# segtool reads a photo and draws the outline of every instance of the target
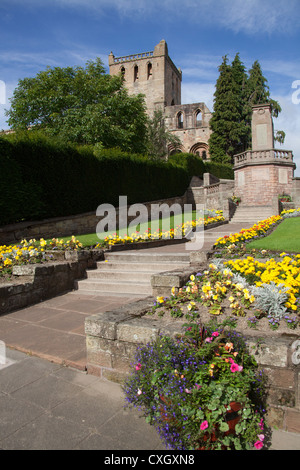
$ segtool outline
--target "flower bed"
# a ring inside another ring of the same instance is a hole
[[[254,240],[265,236],[287,217],[293,217],[300,216],[300,208],[297,209],[293,209],[287,210],[282,211],[280,215],[276,215],[264,220],[258,222],[251,227],[247,229],[243,229],[239,232],[230,235],[226,235],[217,239],[214,245],[214,250],[221,250],[222,257],[229,252],[235,252],[239,250],[245,246],[242,246]]]
[[[22,240],[20,244],[5,246],[7,245],[0,246],[0,277],[8,277],[12,275],[14,266],[17,266],[29,264],[37,264],[53,260],[55,251],[56,252],[80,250],[84,247],[82,245],[73,235],[70,241],[66,241],[57,239],[53,239],[47,242],[42,237],[38,242],[34,239],[28,240]]]
[[[221,450],[225,449],[246,450],[263,448],[265,439],[264,418],[266,411],[264,400],[265,394],[264,376],[258,368],[256,361],[249,353],[242,337],[233,331],[221,327],[203,326],[197,322],[191,322],[186,325],[185,334],[175,338],[160,336],[153,341],[138,349],[132,372],[123,387],[128,404],[143,411],[147,421],[155,426],[168,447],[172,449],[187,450]]]
[[[121,244],[144,243],[153,240],[172,240],[178,238],[183,238],[192,230],[202,225],[205,227],[215,223],[225,221],[222,211],[207,211],[207,217],[203,217],[177,225],[175,228],[164,232],[160,230],[153,232],[149,229],[143,233],[137,232],[133,233],[129,236],[120,236],[116,234],[106,237],[103,243],[96,246],[103,247],[107,247]]]
[[[299,257],[284,259],[280,264],[278,274],[285,269],[286,274],[285,285],[280,285],[280,277],[272,279],[269,283],[265,283],[268,273],[274,266],[274,262],[270,261],[266,267],[264,276],[261,267],[261,273],[265,282],[257,280],[259,285],[248,283],[253,277],[244,278],[238,269],[228,269],[227,264],[215,259],[204,272],[192,275],[186,285],[179,289],[173,288],[171,297],[157,297],[150,314],[161,316],[167,314],[174,318],[192,318],[200,316],[202,321],[217,316],[226,318],[227,322],[243,331],[245,327],[252,328],[267,324],[271,329],[280,329],[284,331],[291,329],[299,331],[300,300],[299,289],[300,272]],[[250,265],[250,259],[235,261],[234,266]],[[252,267],[248,267],[253,276]],[[256,266],[252,257],[251,263]],[[277,279],[277,285],[273,280]]]

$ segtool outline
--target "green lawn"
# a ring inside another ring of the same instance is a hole
[[[247,245],[247,248],[264,249],[273,251],[292,252],[300,252],[300,217],[286,219],[268,236],[252,242]]]
[[[115,233],[115,231],[111,231],[109,232],[101,233],[98,238],[97,233],[94,233],[79,235],[74,234],[77,240],[85,246],[91,246],[95,245],[104,240],[104,238]],[[135,227],[128,230],[129,237],[133,232],[137,231],[142,234],[148,230],[148,228],[152,229],[151,231],[155,232],[161,225],[158,220],[154,220],[156,221],[149,222],[142,223]],[[170,215],[170,229],[175,227],[180,224],[188,220],[192,220],[196,213],[196,211],[184,214],[184,221],[183,218],[183,214],[175,215]],[[126,234],[126,229],[121,229],[116,232],[122,237]],[[164,225],[163,229],[169,230],[168,222],[169,218],[163,219],[166,224],[166,228]],[[64,239],[65,242],[71,239],[71,235],[70,237],[58,237]]]

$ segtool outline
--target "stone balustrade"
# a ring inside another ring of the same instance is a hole
[[[134,54],[126,56],[118,57],[114,57],[114,63],[121,63],[136,60],[142,59],[153,56],[153,51],[149,51],[149,52]]]
[[[257,151],[248,150],[242,153],[238,154],[234,156],[234,167],[237,168],[243,165],[247,164],[253,164],[274,163],[279,162],[280,164],[285,163],[293,163],[293,155],[292,151],[288,150],[274,149],[269,149],[267,150],[255,150]]]

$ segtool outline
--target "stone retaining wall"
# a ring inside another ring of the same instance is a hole
[[[96,210],[92,212],[64,217],[59,217],[37,221],[29,221],[12,224],[0,227],[0,245],[19,242],[23,239],[58,238],[75,235],[76,236],[89,233],[96,233],[97,225],[104,216],[96,216]],[[175,197],[163,200],[141,203],[147,208],[149,220],[151,213],[151,205],[161,205],[165,204],[170,207],[174,204],[178,204],[182,207],[187,201],[186,196]],[[135,219],[138,215],[128,216],[128,223]],[[119,218],[119,209],[116,207],[117,229]],[[126,210],[128,212],[129,205]]]
[[[87,250],[78,252],[72,251],[61,252],[56,253],[56,260],[52,262],[48,262],[44,264],[24,265],[13,267],[14,283],[0,284],[0,315],[8,313],[40,302],[54,297],[62,293],[73,290],[75,280],[84,278],[86,275],[86,269],[96,267],[96,262],[105,258],[102,250]],[[15,281],[18,276],[20,280],[19,284]]]

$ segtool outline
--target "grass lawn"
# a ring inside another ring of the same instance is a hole
[[[300,217],[286,219],[268,236],[258,240],[253,241],[247,245],[247,248],[264,249],[273,251],[292,252],[300,252]]]
[[[150,228],[151,232],[154,232],[161,228],[166,231],[171,229],[184,222],[191,221],[196,214],[196,210],[192,212],[188,213],[181,214],[176,215],[172,215],[168,218],[163,219],[165,225],[162,227],[162,223],[157,220],[143,223],[137,225],[128,229],[128,234],[129,236],[136,231],[142,234]],[[122,237],[122,236],[126,235],[127,228],[115,231],[105,232],[97,236],[97,233],[93,233],[80,235],[73,234],[76,238],[82,245],[87,247],[95,245],[104,240],[108,236],[117,233]],[[65,242],[71,239],[71,235],[70,237],[58,237],[64,239]]]

